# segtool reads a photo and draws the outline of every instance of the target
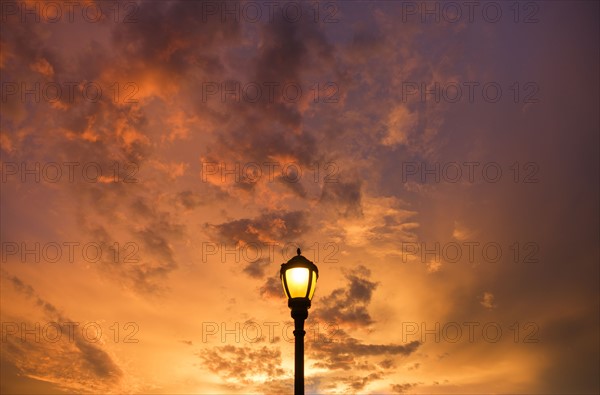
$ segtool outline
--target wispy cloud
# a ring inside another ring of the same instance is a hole
[[[19,333],[8,333],[3,333],[3,359],[17,368],[24,376],[53,383],[62,388],[73,391],[113,391],[119,387],[119,383],[124,374],[122,370],[107,351],[100,345],[83,336],[81,331],[76,329],[77,322],[66,316],[55,306],[38,295],[34,289],[19,278],[3,271],[2,276],[3,282],[10,283],[18,293],[33,302],[36,308],[47,321],[58,325],[56,330],[63,335],[54,340],[48,334],[41,338],[40,331],[40,323],[29,317],[18,317]],[[23,338],[22,327],[33,328],[33,336]],[[70,367],[65,371],[66,366]],[[52,358],[47,357],[52,354]]]

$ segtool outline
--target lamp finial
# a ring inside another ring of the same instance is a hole
[[[301,251],[300,248],[297,248],[297,254],[298,256],[301,255]]]

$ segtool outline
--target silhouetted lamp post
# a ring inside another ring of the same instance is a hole
[[[295,395],[304,395],[304,321],[308,316],[308,310],[311,305],[311,300],[314,294],[318,277],[318,269],[315,264],[301,255],[300,248],[297,248],[297,255],[292,258],[286,263],[282,263],[280,274],[284,290],[288,298],[288,305],[291,310],[291,315],[295,322],[295,328],[294,332],[295,340]]]

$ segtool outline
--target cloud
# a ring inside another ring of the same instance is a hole
[[[415,370],[419,369],[419,368],[421,364],[419,363],[414,363],[413,365],[408,368],[408,370]]]
[[[240,26],[232,17],[225,22],[221,21],[220,15],[205,12],[202,2],[173,1],[157,4],[140,2],[136,14],[136,23],[120,23],[112,32],[112,44],[121,55],[121,59],[128,61],[127,67],[130,72],[137,70],[141,76],[148,76],[158,68],[160,74],[168,79],[162,83],[169,84],[184,76],[189,69],[196,70],[200,67],[206,72],[212,71],[212,65],[220,65],[219,57],[214,54],[215,47],[239,38]],[[220,7],[227,2],[215,1],[214,5]]]
[[[78,322],[62,314],[56,307],[39,296],[32,287],[18,278],[3,271],[2,278],[8,280],[18,292],[33,300],[36,306],[43,314],[48,323],[55,323],[54,328],[46,330],[43,338],[35,340],[27,336],[22,342],[23,334],[19,336],[9,333],[3,333],[3,359],[14,365],[22,374],[28,377],[50,382],[67,389],[77,391],[109,391],[118,388],[120,381],[124,375],[122,370],[107,352],[103,350],[100,344],[84,337],[79,327],[74,324]],[[30,317],[21,322],[26,328],[32,328],[38,325],[43,326],[38,322],[32,322]],[[53,335],[54,331],[63,334],[55,341]],[[43,329],[36,329],[37,333]],[[52,354],[52,358],[47,357]]]
[[[353,338],[349,338],[342,342],[322,343],[328,345],[316,347],[319,349],[327,349],[333,353],[338,354],[351,354],[355,356],[363,356],[384,355],[386,354],[395,355],[399,354],[405,356],[409,355],[415,351],[421,344],[419,341],[413,341],[405,345],[387,344],[388,345],[378,344],[364,344]]]
[[[51,64],[44,58],[39,58],[38,60],[33,63],[30,64],[30,69],[39,73],[47,77],[52,77],[54,73],[54,70]]]
[[[365,376],[356,376],[336,377],[336,382],[339,382],[347,386],[350,391],[359,391],[364,389],[366,385],[372,382],[383,379],[383,375],[378,372],[374,372],[376,373],[371,373]]]
[[[220,101],[202,100],[199,93],[196,101],[205,103],[201,111],[207,116],[218,120],[210,147],[201,155],[206,162],[225,162],[230,169],[237,164],[262,163],[266,162],[279,164],[279,168],[291,163],[299,164],[304,169],[323,159],[324,151],[317,143],[320,133],[318,129],[307,127],[306,123],[314,114],[308,114],[312,96],[310,89],[317,82],[321,83],[323,72],[334,74],[339,72],[327,36],[319,26],[306,18],[297,23],[288,23],[279,12],[275,12],[273,20],[265,24],[245,26],[252,35],[256,35],[255,41],[237,42],[248,55],[244,62],[234,59],[228,63],[229,69],[221,74],[214,74],[205,81],[227,84],[232,87],[253,83],[263,88],[263,94],[255,101],[242,100]],[[239,181],[232,184],[215,179],[210,180],[233,195],[242,191],[252,193],[262,193],[260,183],[251,182],[242,176]],[[303,198],[307,195],[304,184],[286,181],[277,175],[270,188],[280,185],[296,197]],[[298,101],[288,100],[282,92],[285,86],[297,86],[303,92]],[[202,81],[195,78],[190,82],[196,92],[202,92],[201,85]],[[309,4],[299,3],[305,16],[311,13]],[[273,87],[274,93],[269,95],[266,83]],[[268,192],[264,192],[266,199],[273,199]]]
[[[301,198],[307,198],[307,193],[306,189],[301,182],[291,182],[302,179],[302,175],[295,167],[289,166],[289,173],[284,176],[283,174],[277,177],[276,180],[293,192],[297,196]]]
[[[361,203],[361,188],[362,182],[359,177],[354,179],[346,181],[338,180],[335,182],[328,182],[324,184],[321,197],[320,202],[328,205],[336,210],[341,215],[345,217],[361,217],[363,213]]]
[[[276,211],[274,212],[266,212],[255,218],[245,218],[222,223],[217,225],[207,224],[206,226],[216,241],[232,246],[240,247],[248,245],[253,245],[259,248],[269,244],[284,244],[287,242],[300,239],[310,228],[309,224],[306,220],[306,213],[299,211]]]
[[[452,235],[454,238],[460,241],[472,240],[473,237],[476,236],[477,232],[473,230],[468,228],[463,224],[457,221],[454,222],[454,227]]]
[[[260,278],[264,277],[265,269],[269,266],[270,262],[268,258],[261,258],[254,261],[247,263],[244,267],[242,271],[251,277],[256,278]]]
[[[274,298],[281,299],[283,296],[283,291],[281,282],[279,279],[279,270],[275,276],[269,277],[261,287],[260,290],[260,295],[267,298]]]
[[[370,272],[365,266],[360,266],[346,276],[347,283],[344,287],[335,289],[328,295],[319,299],[319,309],[314,311],[317,318],[326,322],[334,322],[341,325],[348,324],[354,326],[367,326],[374,323],[367,309],[372,297],[373,293],[378,284],[369,280]]]
[[[428,274],[429,273],[435,273],[440,271],[443,265],[441,261],[442,260],[438,260],[433,259],[426,261],[426,266]]]
[[[416,387],[419,383],[405,383],[401,384],[395,384],[391,385],[393,391],[399,394],[403,394],[407,393],[407,391]]]
[[[335,324],[335,331],[326,338],[321,338],[310,344],[309,355],[315,361],[313,366],[330,370],[372,370],[377,368],[387,370],[394,367],[393,360],[387,359],[379,363],[372,361],[373,357],[385,355],[398,355],[407,356],[411,354],[422,344],[416,340],[405,345],[393,344],[366,344],[348,335],[342,328],[346,326],[355,327],[367,327],[374,323],[369,313],[368,308],[378,283],[370,281],[370,272],[365,266],[360,266],[346,275],[346,283],[344,287],[334,289],[330,294],[320,298],[318,307],[312,314],[316,320]],[[362,389],[370,381],[379,379],[379,375],[371,375],[361,378],[348,378],[349,387],[355,390]]]
[[[395,366],[394,363],[395,362],[391,359],[384,359],[378,364],[384,369],[389,369]]]
[[[386,355],[393,355],[408,356],[414,352],[421,346],[421,342],[417,341],[413,341],[404,345],[396,344],[366,344],[354,338],[350,337],[342,331],[338,331],[337,338],[331,341],[323,340],[311,344],[310,349],[310,358],[318,362],[313,363],[314,367],[324,368],[329,370],[374,369],[378,364],[370,362],[370,357],[376,357]],[[384,369],[391,369],[393,364],[378,365]]]
[[[405,105],[399,105],[392,110],[388,117],[387,129],[387,133],[382,142],[385,145],[408,144],[409,140],[409,136],[415,132],[418,124],[418,120],[417,113],[409,111]]]
[[[182,205],[186,209],[191,210],[209,202],[206,201],[204,196],[191,190],[185,190],[176,194],[175,201]]]
[[[227,345],[203,350],[197,354],[203,362],[203,366],[210,371],[217,374],[225,380],[236,383],[253,384],[275,379],[283,376],[285,372],[281,367],[281,351],[275,348],[271,348],[264,346],[261,348],[252,348],[248,346],[241,347],[230,345]]]
[[[380,256],[400,256],[403,242],[412,242],[417,240],[415,232],[419,227],[419,223],[411,219],[417,213],[402,207],[405,203],[394,197],[374,197],[368,196],[361,199],[362,203],[362,215],[358,217],[339,218],[335,223],[328,222],[323,225],[329,230],[341,236],[347,245],[355,247],[364,247],[368,245],[373,254]]]
[[[489,310],[495,309],[497,306],[495,302],[495,295],[490,292],[484,292],[481,298],[480,303],[482,306]]]
[[[84,229],[95,241],[103,246],[112,246],[118,234],[126,234],[129,241],[121,247],[122,253],[118,254],[119,259],[115,262],[114,253],[103,254],[99,270],[103,273],[118,280],[122,285],[135,291],[146,294],[160,294],[167,289],[164,283],[168,276],[179,267],[173,247],[173,243],[184,238],[185,234],[185,226],[175,221],[171,213],[163,210],[155,203],[151,197],[145,197],[140,194],[133,194],[126,200],[118,203],[122,210],[127,210],[129,218],[135,222],[125,220],[118,214],[118,210],[105,210],[105,205],[100,202],[94,207],[94,211],[100,211],[100,216],[87,212],[83,214],[81,221]],[[110,190],[105,196],[99,195],[97,199],[105,199],[112,202],[116,198]]]

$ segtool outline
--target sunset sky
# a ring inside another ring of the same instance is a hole
[[[408,1],[4,1],[0,2],[1,143],[0,384],[1,393],[86,393],[209,394],[292,393],[294,373],[293,321],[279,279],[279,268],[300,249],[319,269],[319,281],[306,324],[305,353],[306,392],[324,394],[548,394],[599,393],[599,48],[599,2],[587,1],[412,2]]]

